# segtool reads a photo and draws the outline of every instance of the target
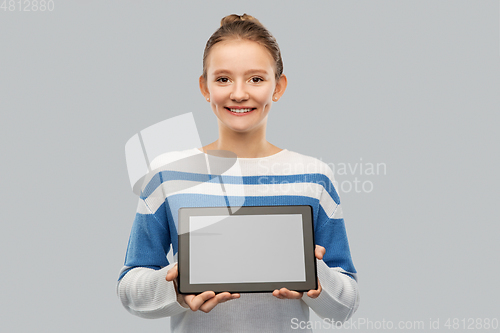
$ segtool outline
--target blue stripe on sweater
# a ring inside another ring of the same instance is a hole
[[[210,175],[195,173],[191,173],[175,171],[164,171],[156,173],[145,187],[141,194],[141,199],[147,198],[157,188],[164,182],[171,180],[180,180],[193,181],[193,187],[200,182],[220,183],[221,179],[224,184],[266,185],[273,184],[300,183],[316,183],[322,185],[330,194],[335,202],[339,205],[340,201],[337,191],[330,180],[326,175],[319,173],[310,174],[280,175],[244,176]]]

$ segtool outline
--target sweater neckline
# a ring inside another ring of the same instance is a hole
[[[270,159],[281,156],[282,155],[287,151],[289,151],[285,148],[280,151],[274,154],[262,157],[250,158],[237,157],[238,160],[249,161],[259,161],[263,160]],[[198,148],[194,148],[194,151],[199,152],[197,153],[203,154],[207,156],[213,156],[206,153]]]

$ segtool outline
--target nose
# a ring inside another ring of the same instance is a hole
[[[231,99],[238,102],[241,101],[246,100],[250,97],[249,96],[246,90],[245,83],[240,81],[241,82],[237,82],[233,85],[233,89],[230,96]]]

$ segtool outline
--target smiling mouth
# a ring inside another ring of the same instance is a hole
[[[226,107],[224,108],[234,113],[246,113],[254,110],[257,108],[242,108],[238,109],[228,108]]]

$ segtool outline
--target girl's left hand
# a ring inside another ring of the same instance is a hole
[[[272,294],[276,297],[282,299],[297,299],[302,298],[304,292],[291,291],[286,288],[282,288],[278,290],[274,290]],[[306,294],[311,298],[316,298],[321,294],[322,288],[318,278],[318,290],[309,290]],[[316,245],[315,250],[315,255],[317,259],[321,260],[326,251],[324,247]]]

